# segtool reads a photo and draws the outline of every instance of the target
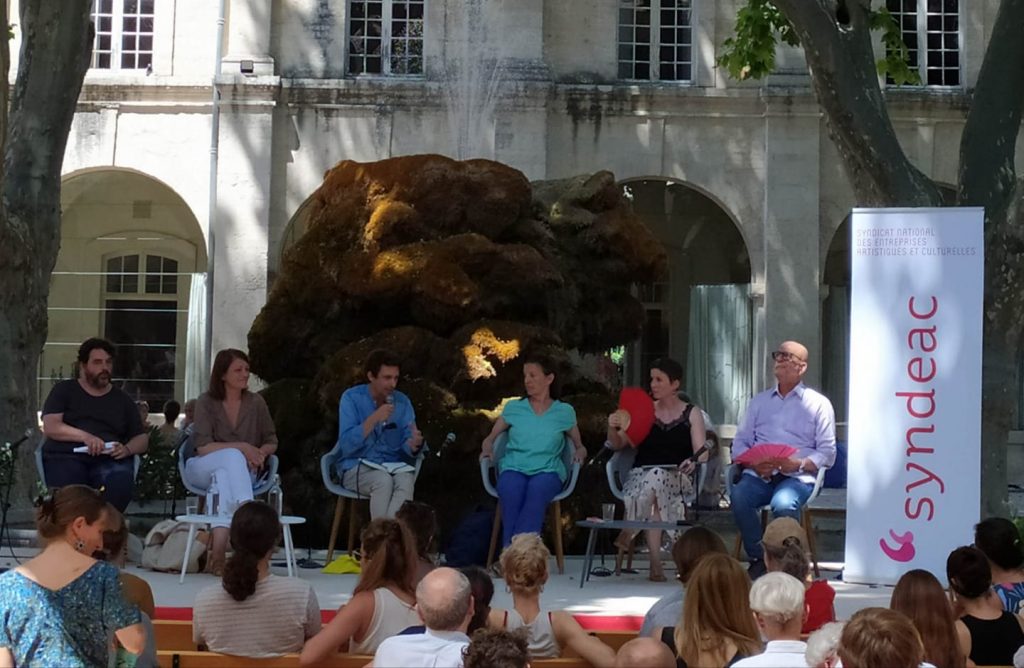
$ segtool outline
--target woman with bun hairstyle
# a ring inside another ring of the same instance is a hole
[[[1008,519],[996,517],[986,519],[975,526],[974,544],[989,560],[994,588],[1002,603],[1004,609],[1015,614],[1024,613],[1024,547],[1016,525]]]
[[[386,518],[376,518],[361,531],[361,575],[350,600],[339,609],[337,615],[315,636],[304,645],[300,659],[300,665],[315,665],[337,652],[347,652],[355,654],[374,654],[382,641],[412,626],[422,625],[422,621],[415,609],[416,600],[413,582],[417,566],[416,542],[408,528],[398,520]]]
[[[98,491],[83,485],[69,485],[58,490],[38,506],[36,514],[37,531],[45,546],[35,558],[0,576],[0,666],[58,666],[72,668],[108,665],[114,637],[128,654],[138,656],[145,648],[145,633],[138,608],[128,603],[123,595],[117,567],[90,556],[103,548],[109,520],[106,502]]]
[[[193,635],[195,644],[220,653],[252,657],[272,657],[300,651],[306,639],[315,635],[321,628],[320,606],[312,587],[306,582],[297,578],[276,576],[270,573],[270,560],[280,534],[279,518],[274,508],[260,501],[252,501],[242,505],[235,511],[230,528],[230,540],[233,551],[225,566],[222,582],[206,588],[198,593],[194,604]]]
[[[977,666],[999,665],[1013,665],[1014,654],[1024,643],[1024,620],[1014,614],[1004,610],[998,597],[992,588],[991,571],[985,554],[975,547],[960,547],[953,551],[947,559],[947,576],[955,608],[962,612],[955,624],[962,651]]]

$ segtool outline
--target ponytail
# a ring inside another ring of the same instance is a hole
[[[280,533],[279,519],[276,511],[267,504],[259,501],[252,501],[244,504],[236,510],[232,519],[230,531],[230,539],[233,550],[232,556],[226,561],[222,585],[234,600],[241,602],[254,594],[258,580],[260,562],[268,556],[275,546]]]

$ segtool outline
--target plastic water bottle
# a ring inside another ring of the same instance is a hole
[[[280,476],[275,474],[273,482],[268,492],[267,503],[276,510],[280,517],[283,513],[283,493],[281,486]]]
[[[219,490],[215,475],[212,479],[206,495],[206,503],[207,507],[206,512],[209,515],[220,515],[222,510]]]

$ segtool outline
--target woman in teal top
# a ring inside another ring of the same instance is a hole
[[[554,366],[550,360],[535,355],[526,359],[523,368],[526,397],[508,402],[487,438],[483,441],[481,458],[492,458],[495,439],[504,431],[509,431],[506,452],[496,464],[499,472],[497,488],[502,515],[503,547],[509,545],[513,536],[522,533],[540,533],[546,508],[563,487],[567,472],[561,456],[566,435],[575,445],[574,460],[582,462],[587,452],[581,442],[574,408],[552,397],[552,388],[555,381]]]

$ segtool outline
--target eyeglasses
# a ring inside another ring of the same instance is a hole
[[[776,362],[781,362],[794,361],[802,363],[805,361],[793,353],[791,353],[784,351],[773,351],[770,355],[771,359]]]

